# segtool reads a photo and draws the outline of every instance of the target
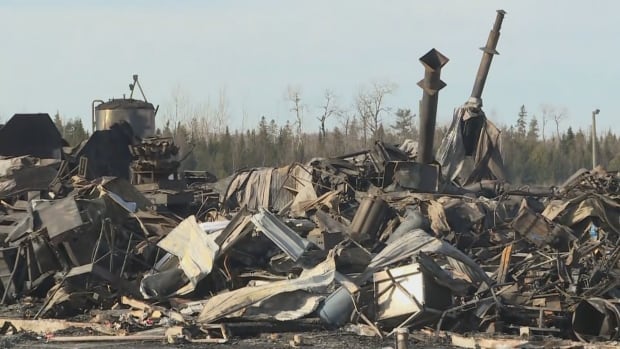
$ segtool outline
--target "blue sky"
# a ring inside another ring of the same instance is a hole
[[[171,109],[173,91],[180,90],[192,105],[216,104],[219,90],[226,90],[230,113],[229,126],[241,128],[243,113],[247,115],[246,126],[256,125],[261,114],[281,122],[294,119],[284,96],[288,85],[300,86],[306,107],[305,126],[316,130],[315,118],[326,87],[334,91],[343,107],[350,108],[360,87],[374,80],[387,80],[398,84],[397,92],[388,98],[387,104],[394,108],[417,108],[422,90],[415,84],[423,77],[423,68],[417,59],[433,47],[451,59],[441,73],[448,86],[439,95],[438,123],[449,123],[453,108],[463,103],[469,96],[485,42],[499,7],[507,11],[498,48],[500,55],[495,57],[483,96],[486,113],[498,124],[514,124],[520,105],[525,104],[530,114],[540,115],[540,105],[547,104],[568,110],[568,118],[561,126],[588,129],[593,108],[601,108],[597,126],[599,132],[620,130],[614,109],[620,72],[617,61],[620,25],[616,19],[620,6],[618,1],[491,1],[334,0],[188,1],[13,1],[1,0],[0,5],[0,93],[0,119],[5,120],[16,112],[59,112],[66,117],[80,116],[88,123],[91,100],[123,96],[133,73],[138,73],[149,100],[161,106],[160,119]],[[393,116],[385,115],[385,122],[389,124]]]

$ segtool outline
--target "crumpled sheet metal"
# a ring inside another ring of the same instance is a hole
[[[197,223],[193,215],[183,221],[163,239],[158,244],[159,247],[171,253],[180,259],[180,266],[189,278],[190,282],[194,285],[212,270],[213,266],[213,262],[218,252],[219,247],[208,234],[205,233]]]
[[[260,301],[244,309],[238,314],[233,314],[246,320],[256,321],[261,320],[267,321],[274,319],[278,321],[290,321],[299,319],[308,315],[314,312],[325,297],[321,295],[316,294],[302,290],[278,294],[262,301]]]
[[[137,209],[144,210],[151,206],[151,202],[127,180],[115,177],[102,177],[94,182],[99,184],[97,188],[101,196],[106,195],[111,193],[116,202],[130,212],[135,212]]]
[[[602,195],[593,193],[581,195],[572,199],[564,201],[560,200],[553,200],[543,211],[542,215],[552,220],[556,220],[561,223],[568,226],[572,226],[581,222],[590,217],[595,217],[605,224],[612,228],[616,233],[620,234],[620,203]]]
[[[241,310],[248,306],[267,299],[279,294],[301,290],[310,290],[327,286],[334,281],[336,270],[334,255],[331,251],[326,260],[317,265],[313,269],[304,270],[297,279],[278,281],[259,286],[251,287],[247,286],[233,291],[226,292],[216,295],[208,300],[204,305],[204,307],[197,320],[202,323],[210,323],[219,319],[227,315]]]
[[[220,220],[222,221],[203,222],[198,224],[203,231],[207,233],[211,233],[222,230],[226,228],[230,222],[230,220]]]
[[[286,225],[274,215],[268,211],[260,208],[258,213],[252,216],[252,222],[256,227],[260,231],[264,234],[271,240],[294,261],[297,261],[303,254],[310,245],[310,243]]]
[[[409,158],[412,159],[416,157],[418,151],[419,145],[417,141],[410,139],[406,139],[399,145],[399,149],[407,154],[408,154]]]
[[[482,283],[493,284],[492,280],[482,269],[476,262],[455,247],[444,241],[438,239],[419,229],[416,229],[389,244],[380,252],[374,257],[366,270],[359,278],[368,277],[377,271],[383,268],[400,261],[414,257],[421,252],[429,253],[433,252],[442,254],[455,260],[469,276],[473,283]]]
[[[476,262],[455,247],[430,235],[423,230],[415,229],[390,242],[386,247],[374,256],[364,272],[353,278],[353,282],[358,285],[362,285],[366,282],[377,272],[389,266],[415,257],[422,253],[439,253],[445,255],[451,263],[455,265],[468,276],[470,282],[478,285],[482,283],[489,285],[493,284],[493,281]],[[351,292],[347,291],[344,287],[340,287],[328,297],[319,310],[319,315],[326,324],[333,326],[341,326],[350,316],[355,307]]]
[[[576,307],[572,317],[572,322],[574,334],[579,340],[586,341],[594,339],[609,340],[616,340],[620,334],[618,327],[620,324],[620,303],[601,298],[589,298],[581,301]]]
[[[25,168],[38,167],[44,167],[52,165],[56,165],[60,163],[60,161],[56,159],[43,159],[30,156],[17,156],[19,157],[0,158],[0,178],[3,177],[13,176],[19,173],[19,171]]]
[[[556,226],[544,216],[537,214],[528,207],[524,206],[520,209],[519,214],[511,223],[512,228],[521,235],[525,237],[528,241],[541,248],[546,245],[553,243],[562,231],[562,227]]]
[[[55,159],[40,159],[27,156],[15,157],[17,158],[0,159],[0,199],[11,197],[27,191],[32,191],[47,190],[52,182],[56,177],[58,173],[57,167],[60,162]]]
[[[276,168],[257,168],[240,172],[235,175],[229,185],[224,195],[223,201],[226,207],[231,210],[236,208],[245,207],[252,212],[256,212],[260,208],[271,208],[277,212],[287,207],[296,198],[296,194],[300,192],[305,193],[306,197],[300,197],[298,200],[312,199],[312,195],[307,192],[306,188],[312,188],[312,175],[311,169],[299,164],[293,164],[293,165]]]
[[[213,237],[205,232],[196,221],[195,216],[192,215],[184,220],[163,239],[157,245],[164,250],[177,257],[179,262],[178,265],[190,282],[178,289],[173,295],[183,295],[192,292],[195,288],[198,282],[211,272],[214,261],[219,251],[219,247],[215,242]],[[145,290],[148,288],[146,280],[153,274],[145,275],[141,283],[141,292],[146,299],[151,298],[151,294],[158,293],[151,290]]]
[[[53,241],[61,238],[63,234],[80,227],[88,223],[83,221],[77,203],[73,197],[69,197],[58,200],[40,201],[37,202],[33,201],[34,211],[46,229],[48,237]]]
[[[269,207],[270,197],[271,176],[274,170],[273,168],[262,168],[238,173],[230,183],[224,196],[224,202],[231,207],[246,207],[251,211],[255,211],[260,207]]]

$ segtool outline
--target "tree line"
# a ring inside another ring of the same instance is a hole
[[[302,134],[301,141],[295,135],[295,131],[290,121],[281,125],[262,116],[257,126],[244,132],[237,131],[231,132],[227,127],[222,134],[211,134],[207,137],[188,125],[179,123],[172,128],[169,123],[162,131],[162,135],[173,137],[184,153],[193,148],[192,152],[183,163],[183,169],[204,169],[212,172],[219,177],[228,175],[241,168],[283,165],[298,161],[305,162],[314,157],[335,156],[370,148],[373,144],[364,139],[363,128],[355,117],[346,128],[337,125],[330,130]],[[558,185],[579,169],[592,167],[592,139],[589,133],[581,129],[575,130],[570,126],[565,132],[556,133],[551,137],[543,139],[538,123],[538,118],[532,117],[524,126],[522,113],[513,126],[502,126],[502,153],[509,181],[515,184],[537,184]],[[416,119],[409,109],[399,109],[396,113],[396,122],[388,127],[379,126],[380,130],[372,139],[381,140],[397,144],[406,139],[418,140],[418,128],[410,122]],[[597,137],[597,163],[610,170],[620,170],[620,141],[614,133],[609,131]],[[448,125],[437,127],[435,148],[448,130]]]
[[[393,109],[387,106],[386,99],[397,87],[389,83],[372,83],[359,91],[351,107],[342,109],[335,94],[329,90],[325,91],[322,105],[311,110],[303,102],[301,89],[297,87],[288,87],[285,94],[292,120],[280,123],[266,116],[259,116],[257,124],[246,126],[247,113],[243,111],[244,129],[231,130],[227,125],[230,115],[225,91],[221,91],[217,103],[194,107],[180,94],[173,94],[172,104],[164,112],[163,119],[167,121],[156,132],[162,136],[172,137],[181,150],[182,170],[206,170],[221,178],[244,168],[285,165],[295,162],[306,162],[315,157],[335,156],[371,148],[376,140],[397,144],[407,139],[418,140],[417,116],[410,109],[404,108]],[[592,138],[589,130],[568,128],[561,132],[562,123],[567,120],[567,110],[543,105],[538,116],[529,114],[526,107],[522,106],[515,114],[514,124],[497,126],[502,130],[502,152],[509,182],[516,184],[537,184],[552,185],[561,183],[579,168],[592,168]],[[608,131],[597,136],[597,163],[610,170],[620,170],[620,141],[614,132]],[[78,118],[64,122],[58,112],[53,119],[66,140],[73,146],[89,136]],[[317,129],[309,132],[303,130],[304,119],[309,116],[318,121]],[[435,143],[436,149],[447,131],[448,124],[436,128]]]

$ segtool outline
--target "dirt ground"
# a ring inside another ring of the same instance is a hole
[[[113,342],[70,342],[64,343],[46,342],[45,338],[27,334],[21,334],[5,336],[0,336],[0,348],[34,348],[57,349],[72,348],[79,349],[112,348],[118,347],[142,349],[155,348],[180,348],[193,349],[202,348],[225,349],[250,348],[265,349],[317,349],[321,348],[332,349],[342,348],[351,349],[364,348],[381,349],[396,348],[395,337],[381,339],[376,337],[365,337],[342,331],[324,331],[280,333],[275,337],[271,334],[264,334],[257,337],[247,338],[232,337],[227,344],[196,344],[186,343],[172,344],[157,341]],[[554,348],[558,347],[571,348],[601,348],[608,349],[620,347],[620,342],[595,343],[591,344],[558,340],[553,338],[539,338],[529,343],[526,347],[533,348]],[[410,336],[408,348],[424,349],[437,348],[443,349],[458,348],[441,341],[431,339],[416,332]],[[298,347],[292,346],[290,342],[295,334],[301,334],[304,345]]]
[[[239,348],[275,349],[294,348],[290,343],[295,333],[282,333],[276,340],[272,339],[267,336],[243,339],[239,338],[232,338],[227,344],[170,344],[159,342],[137,342],[97,343],[46,343],[44,339],[39,339],[35,337],[24,335],[20,335],[3,337],[0,341],[0,348],[44,348],[48,349],[65,348],[87,349],[96,348],[112,348],[117,347],[146,349],[147,348],[185,348],[189,349],[198,348],[228,349]],[[338,332],[320,331],[322,332],[301,333],[304,342],[302,348],[326,348],[330,349],[343,348],[355,349],[360,348],[396,348],[394,337],[382,339],[373,337],[364,337],[353,334]],[[422,343],[410,338],[409,348],[451,348],[440,343]]]

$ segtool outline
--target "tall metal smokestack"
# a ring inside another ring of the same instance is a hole
[[[424,79],[417,83],[423,90],[423,96],[420,105],[420,139],[418,155],[418,161],[422,163],[429,163],[433,162],[433,149],[434,137],[438,99],[438,91],[447,85],[440,79],[441,68],[450,60],[434,48],[420,58],[420,62],[424,65],[425,69]]]
[[[472,91],[470,100],[477,103],[480,106],[482,106],[482,101],[481,97],[490,67],[494,55],[499,55],[496,49],[500,34],[500,30],[503,19],[506,12],[503,10],[497,10],[497,16],[493,28],[490,33],[485,47],[480,48],[483,52],[483,54]]]

